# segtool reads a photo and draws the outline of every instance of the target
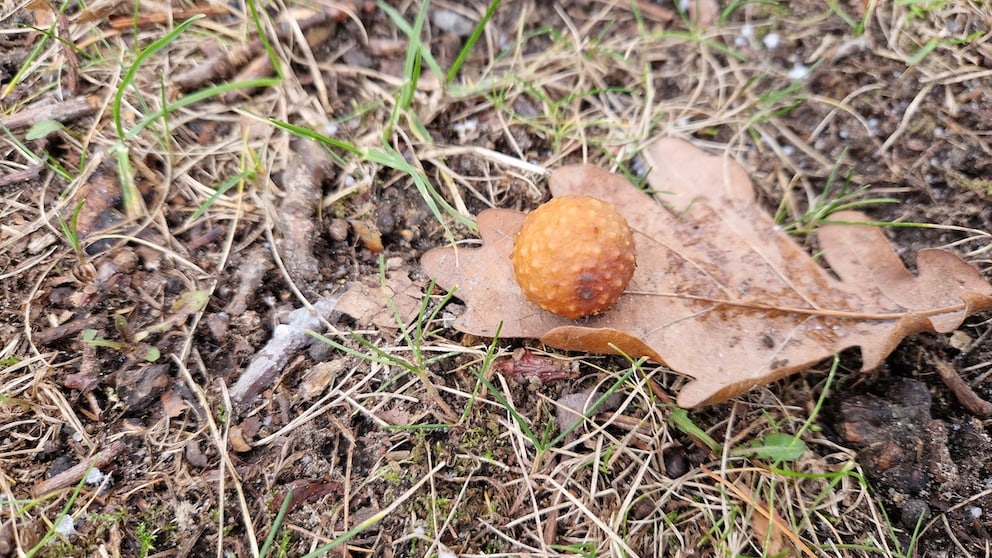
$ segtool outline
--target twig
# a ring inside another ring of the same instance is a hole
[[[86,96],[74,97],[60,103],[32,107],[11,115],[0,116],[0,126],[12,130],[31,126],[43,120],[55,120],[61,122],[70,121],[93,112],[100,107],[100,99],[95,94]]]
[[[313,251],[318,236],[316,218],[323,183],[333,163],[326,150],[314,141],[301,141],[296,143],[295,154],[284,172],[284,196],[279,214],[279,228],[283,237],[279,246],[288,274],[308,298],[314,295],[314,286],[320,278],[320,265]]]
[[[305,330],[318,328],[323,320],[327,320],[335,308],[339,296],[319,300],[313,304],[314,312],[307,308],[301,308],[289,313],[288,323],[276,326],[272,338],[257,354],[230,391],[231,398],[236,405],[244,405],[249,402],[271,383],[278,373],[295,354],[303,348],[310,339]]]
[[[125,448],[125,441],[117,440],[104,449],[98,452],[91,457],[64,471],[52,477],[36,483],[31,490],[32,496],[36,498],[53,491],[68,487],[78,483],[90,469],[104,467],[115,459]]]
[[[233,75],[238,69],[263,52],[264,44],[261,39],[257,37],[247,43],[204,62],[196,65],[186,72],[173,76],[172,83],[182,91],[187,91],[198,87],[207,82],[226,79]],[[339,22],[348,18],[347,12],[329,6],[326,11],[296,22],[300,30],[306,30],[315,26],[330,22]],[[284,41],[291,37],[293,31],[287,26],[283,26],[276,34],[277,41]]]
[[[87,316],[75,319],[60,325],[45,329],[36,334],[36,340],[39,344],[48,345],[71,336],[75,336],[82,331],[88,329],[96,329],[102,326],[106,322],[107,318],[101,315],[95,316]]]
[[[225,311],[232,316],[239,316],[244,313],[248,306],[249,300],[258,291],[265,273],[274,267],[268,256],[268,250],[263,247],[259,246],[249,252],[239,265],[238,272],[241,281],[234,295],[225,307]]]
[[[987,417],[992,416],[992,404],[979,396],[974,391],[960,376],[952,366],[940,360],[933,359],[932,362],[944,384],[948,387],[962,406],[974,415],[982,417]]]
[[[0,177],[0,193],[6,188],[13,185],[29,181],[37,178],[45,167],[45,163],[38,163],[29,166],[22,170],[9,173]]]
[[[231,13],[231,9],[224,5],[200,7],[186,10],[176,10],[169,13],[164,12],[142,15],[110,16],[109,21],[110,27],[117,30],[126,30],[134,28],[182,21],[198,15],[213,16],[223,16]]]

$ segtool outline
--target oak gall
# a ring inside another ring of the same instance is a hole
[[[511,257],[516,281],[529,301],[548,311],[573,320],[605,311],[614,305],[629,283],[635,268],[635,249],[632,233],[626,221],[611,204],[589,196],[567,195],[552,199],[528,215],[516,237]]]

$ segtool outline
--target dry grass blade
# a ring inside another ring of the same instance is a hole
[[[797,549],[806,555],[815,558],[817,555],[801,540],[797,534],[790,529],[788,525],[784,524],[778,514],[757,502],[742,489],[732,482],[714,473],[704,466],[700,468],[707,476],[725,487],[760,514],[765,520],[771,522],[777,532],[783,534],[790,539]]]

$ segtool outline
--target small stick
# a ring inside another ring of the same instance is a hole
[[[77,334],[86,329],[95,329],[101,326],[106,321],[106,317],[97,315],[74,319],[63,324],[40,331],[36,336],[37,342],[42,345],[49,345],[55,342]]]
[[[116,30],[125,30],[137,27],[143,27],[182,21],[198,15],[213,16],[223,16],[231,13],[231,9],[223,5],[209,6],[186,10],[177,10],[170,13],[162,12],[143,15],[110,16],[109,21],[110,27]]]
[[[339,296],[319,300],[313,304],[313,312],[308,308],[302,308],[292,311],[288,317],[288,323],[277,325],[270,340],[255,356],[230,390],[230,395],[235,404],[245,406],[251,403],[255,397],[268,387],[283,368],[312,338],[305,331],[317,329],[323,320],[328,319],[336,306]]]
[[[173,76],[172,82],[180,91],[186,91],[199,87],[207,82],[224,80],[231,76],[240,68],[264,52],[264,44],[261,39],[257,37],[234,49],[225,52],[211,59],[197,64],[189,70]],[[313,27],[330,22],[344,21],[348,16],[347,12],[331,7],[325,11],[318,13],[305,19],[299,20],[294,24],[301,30],[305,31]],[[275,40],[284,41],[291,37],[291,30],[285,26],[276,32]]]
[[[967,410],[977,416],[986,417],[992,416],[992,403],[981,398],[960,376],[953,367],[942,361],[934,359],[933,364],[942,380],[955,396],[959,403]]]
[[[238,267],[238,271],[241,281],[235,293],[224,309],[230,316],[239,316],[246,311],[250,300],[258,291],[266,272],[274,267],[268,256],[268,249],[259,246],[248,253]]]
[[[0,193],[3,189],[16,184],[33,180],[39,176],[41,172],[45,167],[44,163],[39,163],[29,166],[22,170],[13,172],[0,176]]]
[[[43,120],[55,120],[61,122],[70,121],[93,112],[100,107],[100,99],[95,95],[90,95],[71,98],[60,103],[32,107],[11,115],[0,116],[0,125],[11,130],[31,126]]]
[[[36,483],[31,490],[32,496],[36,498],[53,491],[65,488],[77,484],[90,469],[104,467],[115,459],[125,448],[125,441],[117,440],[104,449],[98,452],[89,458],[66,470],[52,477]]]

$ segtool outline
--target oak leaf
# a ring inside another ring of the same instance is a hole
[[[514,280],[509,254],[525,213],[495,208],[478,215],[482,247],[441,247],[426,253],[422,260],[423,269],[443,288],[451,290],[466,303],[467,311],[455,321],[455,328],[476,335],[533,338],[560,349],[645,356],[693,379],[678,395],[677,403],[686,408],[718,402],[807,368],[849,347],[860,347],[865,371],[877,367],[905,336],[924,331],[951,332],[972,312],[992,308],[992,287],[973,267],[948,250],[924,249],[917,254],[917,276],[908,271],[879,228],[871,225],[862,213],[848,211],[836,213],[817,232],[827,271],[755,203],[752,185],[744,169],[728,157],[711,155],[682,140],[661,139],[643,152],[649,166],[648,185],[655,195],[646,194],[623,178],[591,165],[566,166],[552,173],[549,183],[552,195],[585,194],[613,203],[634,231],[638,267],[625,293],[608,312],[574,321],[548,313],[527,301]]]

